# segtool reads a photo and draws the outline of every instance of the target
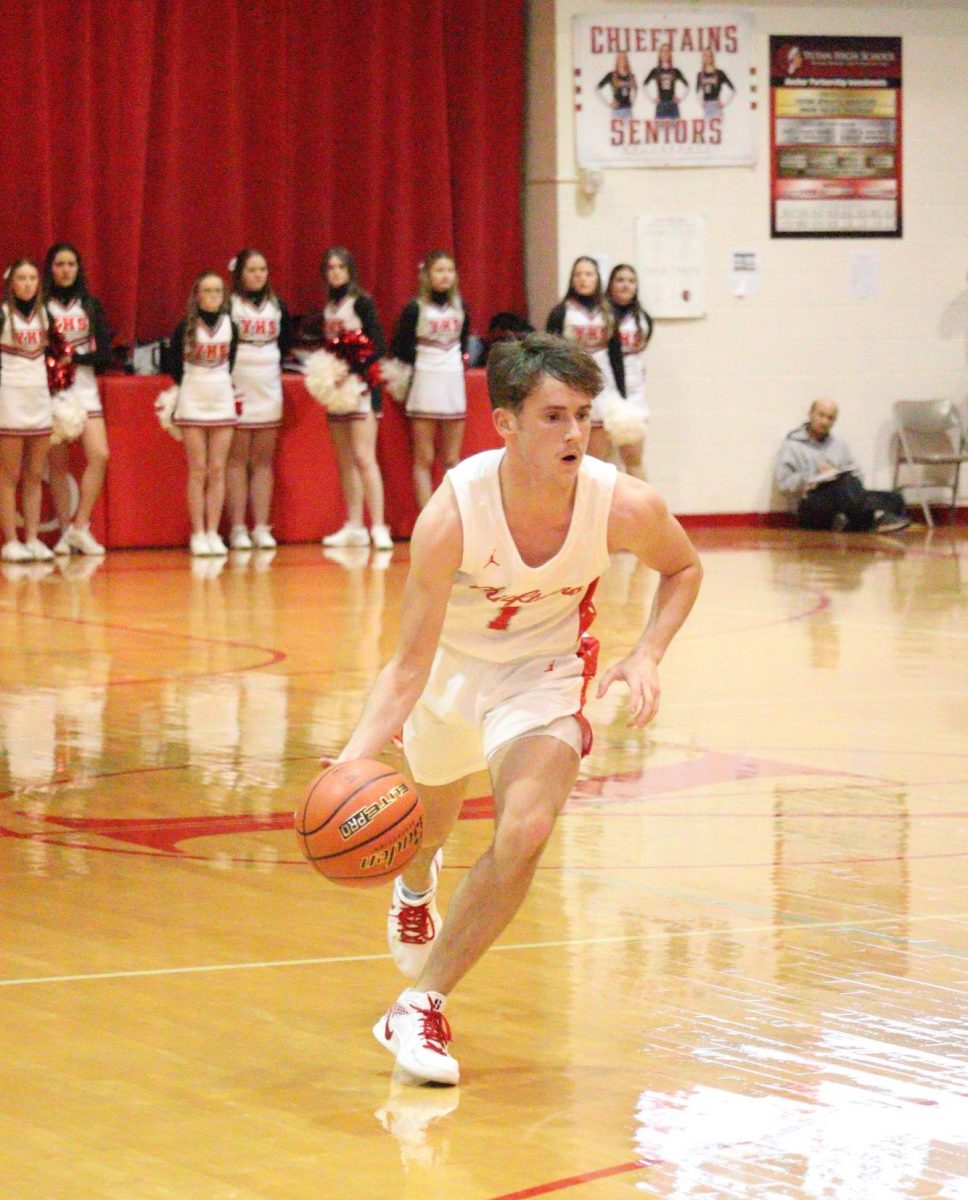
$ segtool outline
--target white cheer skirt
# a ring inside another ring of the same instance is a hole
[[[44,386],[29,386],[25,387],[5,386],[0,382],[0,436],[48,436],[52,430],[52,400],[48,389]]]
[[[414,373],[406,402],[406,415],[412,418],[427,418],[439,420],[463,420],[466,416],[466,391],[463,371],[430,371],[416,369]]]

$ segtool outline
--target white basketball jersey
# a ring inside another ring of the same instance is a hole
[[[415,371],[450,371],[457,372],[462,370],[461,334],[463,329],[465,313],[462,306],[448,303],[440,305],[418,301],[419,309],[416,331],[417,346],[416,350]]]
[[[221,313],[213,330],[201,319],[196,321],[194,347],[185,346],[183,383],[212,378],[212,372],[224,371],[227,375],[232,336],[231,322],[227,314]]]
[[[463,532],[463,554],[448,604],[440,644],[458,652],[498,663],[536,657],[576,653],[579,639],[594,615],[590,595],[593,585],[609,564],[608,525],[617,468],[587,455],[581,463],[569,532],[559,552],[545,564],[531,568],[522,561],[505,518],[498,473],[505,450],[489,450],[468,458],[447,473],[459,507]]]
[[[2,338],[0,342],[0,379],[4,387],[47,387],[47,373],[44,355],[47,341],[45,328],[37,304],[33,309],[29,318],[24,318],[15,306],[5,306]]]
[[[233,294],[231,298],[231,315],[239,330],[239,337],[236,361],[251,365],[279,366],[280,358],[278,343],[281,327],[281,309],[275,301],[268,297],[259,306],[243,296]]]

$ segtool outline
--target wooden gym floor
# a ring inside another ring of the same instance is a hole
[[[764,531],[696,532],[707,578],[697,610],[665,660],[662,715],[644,737],[628,733],[618,691],[590,708],[598,739],[517,921],[453,996],[449,1008],[464,1079],[460,1089],[415,1088],[395,1078],[369,1027],[400,987],[383,940],[387,890],[344,891],[300,862],[289,816],[321,753],[337,750],[395,636],[407,547],[381,557],[302,546],[191,563],[183,551],[122,553],[0,573],[0,1196],[5,1200],[486,1200],[532,1197],[787,1200],[963,1200],[968,1194],[968,872],[968,533],[943,529],[891,538]],[[649,604],[653,579],[621,555],[601,584],[598,630],[608,664],[634,639]],[[447,853],[443,898],[489,838],[488,801],[470,802]]]

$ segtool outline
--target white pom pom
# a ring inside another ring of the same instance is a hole
[[[304,364],[304,375],[307,391],[321,405],[328,407],[336,389],[345,382],[348,374],[348,365],[336,356],[325,350],[317,350],[308,357]]]
[[[343,415],[355,412],[359,409],[362,400],[368,391],[366,384],[354,374],[349,374],[344,382],[332,391],[329,401],[326,406],[329,413],[336,415]]]
[[[52,427],[51,444],[71,443],[80,436],[86,424],[87,413],[83,403],[70,389],[54,395],[52,399]]]
[[[356,411],[368,389],[365,383],[355,375],[351,374],[347,365],[342,359],[326,350],[317,350],[305,362],[304,378],[307,390],[314,399],[331,413],[341,415]]]
[[[603,416],[604,429],[613,445],[621,446],[639,443],[644,439],[647,427],[647,418],[624,400],[618,399],[611,402],[606,409]]]
[[[182,431],[174,423],[172,418],[178,395],[178,386],[173,386],[160,393],[154,401],[154,407],[161,427],[176,440],[183,441]]]
[[[384,386],[392,398],[399,402],[404,402],[408,392],[413,371],[412,366],[396,358],[380,359],[379,366]]]

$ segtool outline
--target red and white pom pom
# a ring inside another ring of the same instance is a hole
[[[637,444],[644,440],[647,428],[647,417],[624,400],[614,400],[606,407],[603,417],[604,429],[613,445],[618,446]]]
[[[412,377],[413,370],[412,366],[396,358],[386,358],[379,361],[380,371],[384,386],[392,398],[399,402],[405,402]]]
[[[69,390],[55,394],[52,398],[52,425],[51,444],[70,443],[82,435],[87,419],[87,413],[82,400]]]
[[[334,415],[343,415],[356,411],[367,389],[366,384],[350,371],[346,362],[327,350],[317,350],[306,360],[304,377],[307,390],[316,401]]]
[[[161,428],[171,435],[177,441],[183,441],[183,434],[179,427],[175,425],[172,418],[178,395],[178,386],[173,386],[161,392],[154,401],[154,406]]]

